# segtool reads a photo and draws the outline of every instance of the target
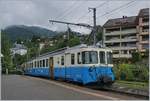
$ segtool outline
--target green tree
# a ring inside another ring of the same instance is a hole
[[[1,43],[2,47],[0,48],[3,50],[1,50],[4,57],[2,59],[2,68],[3,70],[8,69],[9,70],[13,69],[13,65],[11,56],[11,52],[10,49],[12,44],[11,43],[9,39],[6,35],[5,33],[1,32],[1,39],[2,39]]]
[[[132,60],[133,62],[137,62],[142,60],[142,57],[140,52],[132,52]]]
[[[13,58],[13,62],[15,67],[20,65],[26,61],[27,61],[27,56],[25,55],[15,54]]]
[[[73,37],[75,38],[71,38],[68,42],[68,46],[72,47],[73,46],[81,44],[80,43],[80,39],[77,37]]]

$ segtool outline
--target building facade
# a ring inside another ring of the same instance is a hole
[[[149,9],[141,9],[138,15],[139,16],[133,16],[129,17],[123,16],[122,18],[110,19],[103,25],[103,35],[104,45],[107,47],[111,48],[113,51],[113,58],[131,58],[132,56],[132,52],[135,51],[145,52],[149,47],[149,13]]]
[[[138,39],[139,37],[138,41],[139,39],[138,46],[138,50],[142,53],[147,52],[145,51],[149,49],[149,9],[147,8],[145,9],[141,9],[138,15],[138,23],[139,21],[138,26],[138,30],[139,34]]]

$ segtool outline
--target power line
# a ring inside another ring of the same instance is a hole
[[[99,8],[103,6],[107,3],[109,2],[107,1],[105,1],[105,2],[95,7],[95,8]]]
[[[56,17],[55,19],[57,19],[62,16],[67,12],[71,9],[69,8],[72,8],[75,4],[76,6],[77,1],[75,1],[71,4],[73,5],[70,5],[67,9],[63,10],[65,11],[63,12]]]
[[[123,8],[124,7],[125,7],[134,2],[136,1],[132,1],[130,2],[129,2],[118,7],[108,12],[106,12],[106,13],[101,15],[95,18],[99,19],[99,17],[102,17],[107,15],[113,13],[113,12]],[[92,20],[90,20],[86,23],[88,23]]]
[[[131,6],[131,4],[126,7],[124,8],[127,8]],[[111,15],[110,14],[112,15],[112,13],[115,13],[113,12],[109,14],[107,15]],[[124,9],[122,8],[118,10]],[[135,0],[135,2],[136,2],[136,1]],[[119,12],[120,12],[120,11],[119,10]]]
[[[81,4],[75,6],[70,8],[69,12],[66,12],[65,15],[60,18],[63,18],[64,19],[67,14],[67,16],[72,13],[72,10],[76,8],[82,4],[82,3],[86,1],[82,1]]]
[[[124,7],[134,2],[135,2],[135,0],[130,2],[129,2],[118,7],[110,11],[105,13],[105,14],[99,16],[97,17],[101,17],[111,13]]]

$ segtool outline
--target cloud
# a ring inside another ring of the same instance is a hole
[[[105,1],[100,1],[96,0],[92,1],[85,0],[81,1],[70,0],[61,0],[63,1],[57,0],[8,0],[0,0],[0,17],[1,15],[0,22],[0,28],[5,28],[6,26],[13,25],[17,25],[21,24],[28,25],[35,25],[42,26],[49,29],[61,31],[67,29],[67,26],[62,24],[55,24],[51,25],[48,21],[50,19],[58,20],[76,23],[87,23],[92,25],[93,23],[92,19],[93,19],[92,15],[93,16],[92,12],[88,12],[88,7],[98,7],[97,9],[97,24],[102,25],[109,19],[112,18],[118,18],[123,16],[124,15],[129,16],[133,16],[138,14],[139,10],[143,8],[150,7],[150,1],[138,1],[138,0],[133,3],[128,7],[125,7],[112,13],[102,17],[98,17],[99,16],[108,12],[126,3],[130,2],[129,0],[125,1],[121,1],[115,0],[111,1],[109,0]],[[88,29],[72,26],[71,27],[73,30],[80,31],[84,33],[89,33]],[[104,2],[108,2],[103,5],[100,5],[104,3]]]

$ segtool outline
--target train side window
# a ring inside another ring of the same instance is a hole
[[[64,56],[61,56],[61,65],[64,65]]]
[[[38,69],[40,66],[40,62],[38,60]]]
[[[59,61],[59,57],[57,57],[57,64],[61,63]]]
[[[34,67],[36,67],[36,61],[34,61]]]
[[[48,59],[46,59],[46,67],[48,67]]]
[[[71,54],[71,64],[73,65],[75,62],[75,58],[74,60],[75,56],[74,54]]]
[[[100,63],[105,64],[105,52],[104,51],[100,51],[99,55],[100,61]]]
[[[30,63],[30,68],[32,68],[32,63]]]
[[[31,63],[31,69],[33,66],[32,61]]]
[[[45,67],[45,60],[43,60],[43,67]]]
[[[81,64],[81,54],[79,53],[77,53],[77,60],[78,64]]]
[[[40,67],[42,67],[42,60],[40,60]]]

